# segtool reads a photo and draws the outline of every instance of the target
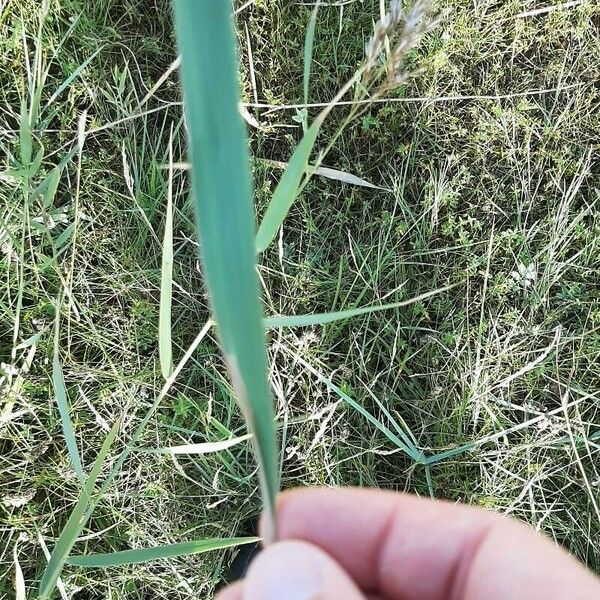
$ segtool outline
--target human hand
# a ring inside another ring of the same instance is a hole
[[[475,600],[600,600],[600,581],[565,552],[523,524],[478,509],[383,491],[352,489],[303,489],[282,494],[278,506],[279,541],[263,551],[251,565],[246,579],[227,588],[218,596],[218,600]]]

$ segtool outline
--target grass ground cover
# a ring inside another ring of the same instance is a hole
[[[269,361],[282,454],[282,485],[374,485],[467,502],[521,518],[565,545],[592,568],[600,571],[599,383],[600,323],[598,187],[600,10],[591,0],[564,3],[439,1],[442,21],[407,58],[418,74],[359,116],[338,139],[322,164],[373,184],[371,188],[317,175],[310,179],[271,246],[261,254],[259,272],[266,314],[275,316],[336,311],[406,300],[452,284],[451,290],[407,306],[308,327],[269,328]],[[137,0],[0,1],[1,182],[0,413],[0,597],[15,598],[15,575],[21,572],[28,597],[33,597],[51,549],[70,515],[103,442],[119,417],[120,427],[100,476],[102,480],[147,412],[164,381],[158,345],[162,256],[169,186],[173,202],[172,360],[176,365],[210,316],[199,268],[188,182],[187,159],[172,20],[169,5]],[[257,216],[260,221],[282,171],[300,137],[305,113],[311,121],[356,69],[381,8],[379,0],[323,2],[316,19],[309,87],[303,87],[304,38],[313,6],[297,2],[257,0],[235,4],[242,87],[249,130]],[[260,501],[250,443],[246,441],[209,455],[132,451],[75,544],[76,554],[118,551],[198,539],[240,536],[242,524],[259,513]],[[208,330],[138,441],[143,449],[216,442],[246,434],[213,333]],[[65,568],[56,597],[105,598],[209,598],[234,550],[105,569]],[[322,150],[353,107],[336,106],[323,125],[315,148]],[[393,439],[438,459],[426,466],[412,460]],[[60,411],[70,414],[73,444],[66,444]],[[177,167],[169,177],[170,152]]]

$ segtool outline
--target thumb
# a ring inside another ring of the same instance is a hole
[[[259,554],[251,566],[243,586],[243,600],[337,600],[341,598],[348,600],[366,600],[350,578],[332,558],[319,548],[306,542],[291,540],[277,543],[269,547]]]

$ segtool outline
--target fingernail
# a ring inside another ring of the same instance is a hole
[[[250,568],[245,585],[244,600],[315,600],[320,597],[323,587],[322,564],[311,545],[303,542],[293,541],[286,541],[277,543],[263,551],[256,559]]]

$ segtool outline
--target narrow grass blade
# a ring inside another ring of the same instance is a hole
[[[304,104],[308,104],[308,94],[310,74],[313,52],[313,48],[316,22],[319,5],[318,1],[312,12],[307,29],[305,38],[304,49],[303,87],[303,98]]]
[[[40,531],[37,528],[37,540],[41,548],[43,553],[46,560],[49,561],[51,556],[45,541]],[[69,600],[69,597],[67,595],[64,584],[61,578],[58,576],[55,586],[62,600]]]
[[[19,344],[15,348],[16,350],[25,349],[36,344],[39,340],[46,332],[48,328],[44,328],[24,340]]]
[[[261,539],[257,537],[240,537],[238,538],[219,538],[177,543],[154,547],[121,551],[112,553],[72,556],[66,562],[71,565],[85,567],[109,567],[121,565],[142,563],[160,559],[192,555],[257,542]]]
[[[335,312],[300,315],[266,317],[264,321],[266,327],[301,327],[317,325],[321,325],[362,315],[372,313],[403,307],[419,302],[431,297],[452,289],[455,286],[447,286],[417,296],[410,299],[398,302],[381,305],[364,307]]]
[[[359,68],[355,73],[324,108],[305,132],[303,137],[289,161],[288,166],[277,186],[258,230],[256,241],[256,249],[258,253],[264,251],[274,238],[288,213],[291,206],[312,174],[313,170],[308,170],[305,179],[303,176],[308,167],[308,161],[320,129],[323,122],[331,110],[340,102],[343,97],[359,80],[362,72]]]
[[[539,415],[533,418],[491,435],[486,436],[465,444],[430,456],[426,458],[425,463],[429,465],[444,461],[458,455],[472,450],[479,447],[484,444],[501,439],[546,420],[562,412],[566,408],[570,408],[593,396],[593,394],[576,399],[565,405]],[[556,443],[560,443],[560,440],[555,440]],[[566,439],[570,440],[568,435]]]
[[[60,162],[34,190],[32,196],[35,197],[42,195],[49,194],[48,190],[50,189],[55,181],[57,187],[60,177],[56,178],[56,172],[58,172],[59,177],[63,169],[77,153],[77,148],[74,147],[62,158]],[[50,195],[53,199],[56,191],[56,190]],[[44,197],[44,201],[46,201],[46,197]]]
[[[106,437],[98,454],[83,488],[82,493],[59,537],[52,551],[51,556],[40,583],[39,600],[44,600],[48,598],[53,590],[76,539],[87,520],[88,514],[93,507],[91,499],[95,484],[108,453],[115,439],[121,422],[117,420]]]
[[[57,252],[60,253],[63,248],[69,241],[73,235],[75,228],[74,223],[70,223],[61,233],[55,240],[55,247]]]
[[[213,453],[228,449],[252,438],[252,434],[245,435],[217,442],[209,442],[194,444],[189,444],[157,449],[142,449],[146,452],[156,454],[176,455],[187,454],[204,454]]]
[[[20,151],[21,163],[23,167],[27,167],[31,162],[33,143],[33,139],[30,116],[26,102],[23,99],[21,103],[20,122]]]
[[[69,404],[62,367],[60,362],[59,349],[59,329],[58,308],[55,329],[52,376],[56,401],[60,414],[63,433],[72,465],[81,484],[84,485],[86,478],[80,458],[74,429],[70,414]]]
[[[137,108],[140,108],[147,103],[163,84],[170,76],[175,70],[179,69],[181,62],[181,57],[179,56],[173,62],[163,74],[159,78],[156,82],[139,103]]]
[[[45,600],[56,584],[61,571],[73,545],[94,510],[98,498],[107,491],[126,460],[132,452],[137,441],[159,406],[167,395],[178,376],[213,325],[213,321],[208,320],[188,348],[157,396],[132,434],[128,445],[121,452],[111,468],[96,497],[92,498],[91,493],[104,461],[116,436],[120,422],[117,421],[107,436],[95,462],[78,501],[73,509],[54,549],[40,585],[40,600]]]
[[[169,161],[167,201],[162,254],[161,280],[158,339],[159,347],[159,355],[162,374],[165,380],[171,375],[173,369],[172,350],[172,327],[171,320],[172,298],[173,254],[173,208],[172,204],[173,192],[173,166],[172,131],[169,146]]]
[[[348,172],[332,168],[312,165],[307,165],[306,172],[315,175],[321,176],[344,183],[357,186],[386,191],[392,191],[387,188],[381,187]],[[286,169],[288,165],[288,163],[281,161],[265,160],[266,163],[275,167]]]
[[[87,67],[98,54],[103,50],[104,46],[101,46],[72,72],[55,91],[47,102],[44,109],[45,110],[50,107],[53,103],[71,84]]]
[[[38,172],[45,156],[45,151],[44,147],[40,145],[39,149],[33,159],[29,169],[28,168],[29,177],[34,178]]]
[[[248,149],[243,125],[238,111],[239,95],[237,81],[238,74],[229,1],[195,3],[190,0],[174,0],[176,35],[182,57],[182,77],[192,171],[192,194],[194,199],[204,272],[225,358],[234,388],[250,430],[254,433],[254,445],[258,460],[267,529],[267,542],[275,538],[275,496],[279,488],[277,450],[275,437],[273,404],[267,377],[266,349],[255,257],[253,211],[251,196]]]
[[[364,179],[350,173],[340,170],[327,167],[316,167],[313,171],[315,175],[319,175],[330,179],[339,181],[347,184],[374,189],[389,191],[389,189],[378,186]],[[310,170],[313,167],[309,167]]]
[[[402,421],[403,429],[394,417],[390,413],[385,406],[373,392],[370,387],[362,382],[364,388],[371,397],[376,403],[388,421],[392,425],[395,430],[414,456],[419,456],[421,460],[424,460],[424,455],[417,447],[417,443],[409,427],[399,414],[398,418]]]
[[[77,134],[77,148],[80,155],[82,154],[86,136],[87,109],[85,109],[80,115],[78,119]]]
[[[422,453],[414,450],[413,447],[408,445],[382,423],[366,409],[347,394],[327,377],[314,368],[297,354],[288,350],[298,362],[350,406],[360,414],[385,436],[389,440],[397,447],[416,462],[421,463],[425,461]]]
[[[321,124],[323,119],[317,118],[308,129],[292,155],[287,167],[278,184],[260,225],[256,238],[256,249],[259,253],[264,251],[273,240],[301,189],[301,182],[307,168],[310,155],[316,140]]]
[[[18,558],[17,545],[15,544],[13,551],[13,556],[15,572],[15,600],[26,600],[26,591],[25,582],[23,574]]]
[[[43,209],[47,210],[53,205],[60,180],[62,169],[58,167],[55,167],[49,172],[34,193],[34,196],[41,192],[42,196]]]

